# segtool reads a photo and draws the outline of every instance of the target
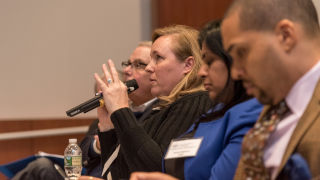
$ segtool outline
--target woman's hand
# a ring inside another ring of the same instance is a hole
[[[102,129],[111,128],[110,125],[112,124],[110,120],[110,115],[115,111],[121,108],[128,107],[129,107],[128,103],[128,99],[127,88],[124,83],[120,81],[117,71],[114,64],[111,60],[108,60],[108,64],[110,69],[110,74],[109,72],[106,65],[104,63],[102,67],[105,77],[103,81],[97,73],[95,73],[95,79],[99,89],[102,91],[104,100],[105,108],[99,108],[98,111],[98,115],[100,123],[100,125]]]
[[[163,173],[157,172],[135,172],[131,174],[130,179],[131,180],[178,180],[178,179],[169,175]]]
[[[111,114],[118,109],[125,107],[128,107],[128,99],[127,88],[124,83],[120,81],[117,71],[114,64],[111,60],[108,60],[108,64],[110,68],[110,74],[109,72],[106,65],[104,63],[102,67],[105,77],[105,81],[104,81],[100,78],[98,74],[95,73],[95,78],[98,86],[102,91],[104,99],[106,109],[110,115]]]

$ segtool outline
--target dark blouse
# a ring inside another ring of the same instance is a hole
[[[209,98],[208,93],[204,91],[200,91],[191,94],[185,95],[167,107],[160,110],[153,109],[148,118],[145,120],[143,125],[139,124],[131,110],[128,108],[122,108],[116,111],[110,116],[115,128],[110,131],[99,133],[102,153],[102,162],[104,164],[120,142],[121,146],[118,156],[109,168],[113,179],[129,178],[131,172],[138,171],[161,171],[162,157],[172,139],[177,137],[187,130],[194,122],[198,117],[212,107],[212,103]]]

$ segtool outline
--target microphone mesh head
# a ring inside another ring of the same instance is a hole
[[[130,80],[129,80],[125,82],[125,86],[126,85],[128,89],[128,93],[130,93],[135,90],[139,88],[139,87],[136,80],[134,79]]]

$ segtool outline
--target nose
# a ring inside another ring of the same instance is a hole
[[[244,72],[244,70],[242,68],[238,67],[233,64],[231,67],[231,75],[232,79],[237,80],[241,80],[243,76]]]
[[[146,65],[145,71],[150,72],[148,73],[153,73],[154,72],[154,68],[155,64],[153,60],[151,59],[147,66]]]
[[[198,73],[198,77],[199,76],[204,79],[205,78],[208,76],[208,65],[204,64],[202,64]]]
[[[132,76],[132,71],[131,66],[128,66],[123,69],[124,75],[128,77]]]

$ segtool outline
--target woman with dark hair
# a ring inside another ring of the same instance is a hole
[[[262,109],[262,105],[255,99],[250,99],[240,81],[235,81],[231,79],[231,66],[232,62],[230,57],[223,49],[219,27],[220,21],[214,21],[207,24],[199,34],[198,42],[201,48],[202,59],[204,62],[198,74],[203,78],[205,88],[208,90],[210,99],[214,101],[214,107],[199,118],[188,131],[172,142],[188,139],[200,139],[200,147],[195,156],[191,157],[182,157],[166,158],[163,163],[163,171],[171,175],[180,179],[233,179],[234,174],[240,156],[242,139],[248,130],[253,126],[259,115]],[[135,173],[131,176],[134,180],[139,179],[176,179],[174,177],[159,173]],[[170,145],[167,154],[171,152]]]

